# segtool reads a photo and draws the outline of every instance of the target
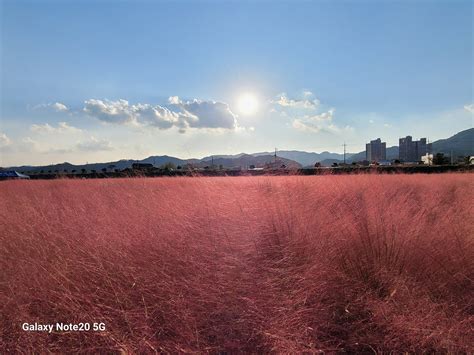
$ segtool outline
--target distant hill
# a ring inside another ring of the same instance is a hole
[[[93,163],[76,165],[68,163],[67,162],[58,164],[42,166],[26,166],[10,167],[9,169],[20,171],[27,171],[38,172],[42,171],[47,172],[53,172],[57,171],[62,172],[66,170],[70,172],[75,169],[78,173],[83,169],[89,171],[93,170],[100,171],[105,168],[109,170],[117,169],[122,170],[127,168],[131,168],[133,163],[156,163],[156,166],[160,166],[169,162],[170,162],[176,165],[184,164],[188,161],[173,157],[165,156],[158,156],[156,157],[151,157],[141,160],[123,160],[100,163]]]
[[[453,154],[453,156],[467,156],[474,155],[474,127],[460,132],[449,138],[435,141],[432,145],[432,149],[433,153],[443,153],[447,155]]]
[[[325,159],[343,159],[343,155],[338,153],[332,153],[327,151],[319,153],[302,151],[292,150],[278,150],[277,153],[277,157],[291,160],[296,162],[304,166],[313,166],[317,162],[321,161]],[[236,159],[241,157],[250,155],[255,157],[266,156],[270,156],[274,157],[274,152],[259,152],[250,154],[242,153],[231,155],[215,155],[206,157],[201,160],[205,161],[212,160],[212,156],[215,159],[219,158],[232,159]],[[350,154],[346,154],[346,158],[352,155]]]
[[[176,166],[181,165],[181,166],[188,163],[198,162],[201,160],[193,159],[185,160],[178,158],[170,156],[165,155],[163,156],[151,156],[137,162],[142,163],[152,164],[156,167],[159,167],[166,164],[170,163],[175,165]],[[135,162],[137,161],[132,161]]]
[[[256,156],[247,154],[242,154],[235,158],[218,158],[214,157],[213,163],[218,166],[221,165],[225,167],[248,167],[253,164],[256,167],[264,167],[268,164],[273,164],[275,159],[273,155],[260,155]],[[300,168],[303,166],[295,161],[278,156],[277,161],[278,165],[284,165],[288,168]],[[213,159],[205,158],[209,160],[201,161],[201,165],[210,165]]]
[[[360,152],[353,155],[346,161],[351,162],[355,162],[362,161],[366,159],[366,152],[364,151],[362,152]],[[341,162],[342,162],[342,160],[338,161]]]
[[[217,159],[215,158],[220,158],[229,159],[238,158],[244,155],[246,155],[246,153],[238,153],[240,154],[230,155],[217,155],[207,156],[201,159],[201,161],[205,161],[212,160],[212,158]],[[252,153],[251,155],[253,155]]]
[[[99,172],[104,168],[110,171],[115,169],[122,170],[127,168],[131,168],[133,163],[144,163],[153,164],[156,168],[169,163],[182,166],[190,164],[196,167],[201,167],[210,166],[212,162],[212,157],[207,157],[203,159],[180,159],[173,156],[164,156],[153,156],[140,160],[124,160],[101,163],[94,163],[79,165],[74,165],[66,162],[58,164],[42,166],[26,166],[8,167],[9,170],[36,172],[38,173],[42,171],[45,173],[52,172],[70,172],[74,171],[79,172],[83,169],[89,172],[92,170]],[[219,166],[221,165],[226,168],[231,168],[238,167],[247,168],[252,165],[256,167],[263,167],[274,162],[274,157],[270,155],[255,156],[247,154],[239,154],[238,157],[230,158],[214,156],[214,165]],[[279,165],[284,165],[289,168],[302,168],[301,164],[292,160],[278,157],[277,161]]]
[[[320,153],[310,152],[291,150],[281,150],[277,152],[277,156],[288,159],[293,160],[299,163],[303,166],[314,166],[315,162],[320,162],[327,159],[337,159],[343,160],[343,154],[333,153],[326,151]],[[269,152],[262,152],[260,153],[252,153],[253,156],[268,155],[272,155],[275,153]],[[352,154],[349,153],[345,155],[347,160]]]
[[[274,152],[260,152],[249,154],[241,153],[233,155],[217,155],[205,157],[201,159],[182,159],[166,155],[162,156],[153,156],[140,160],[122,160],[111,162],[85,164],[81,165],[74,165],[66,162],[59,164],[43,166],[20,166],[7,168],[10,170],[25,171],[44,172],[66,171],[71,172],[73,169],[79,172],[83,169],[100,171],[105,168],[108,170],[117,169],[122,170],[131,167],[133,163],[148,163],[158,167],[171,162],[174,166],[191,164],[197,167],[211,166],[212,158],[215,166],[221,165],[226,168],[237,167],[248,167],[251,165],[258,167],[262,167],[269,163],[274,162]],[[315,162],[320,162],[324,166],[329,166],[335,163],[339,163],[343,162],[343,154],[324,151],[320,153],[291,150],[282,150],[277,152],[277,156],[278,162],[290,168],[298,168],[304,166],[314,166]],[[437,140],[432,143],[432,149],[433,153],[443,153],[447,155],[462,156],[474,155],[474,127],[460,132],[446,139]],[[356,154],[350,153],[346,153],[346,162],[350,163],[365,160],[365,150]],[[399,150],[398,146],[387,147],[387,160],[399,159]]]

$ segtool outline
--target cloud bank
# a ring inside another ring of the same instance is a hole
[[[81,142],[77,143],[75,147],[77,151],[86,152],[87,152],[110,151],[114,149],[110,141],[103,139],[98,139],[93,136],[92,135],[89,139]]]
[[[73,126],[66,122],[60,122],[55,125],[47,123],[41,124],[31,124],[30,131],[34,134],[33,138],[29,137],[23,138],[21,150],[28,150],[37,153],[61,153],[88,152],[92,152],[109,151],[114,149],[110,141],[103,139],[99,139],[92,135],[87,131]]]
[[[188,123],[190,127],[199,128],[216,128],[233,129],[237,127],[237,117],[230,109],[227,103],[212,101],[207,101],[195,99],[191,101],[182,102],[176,95],[169,98],[170,104],[180,108],[185,114],[185,116],[191,118]]]
[[[47,134],[52,133],[56,134],[67,133],[81,133],[82,131],[81,129],[71,126],[68,123],[64,122],[59,122],[57,126],[58,127],[55,127],[47,123],[43,124],[34,124],[30,126],[30,130],[41,134]]]
[[[151,126],[160,129],[169,129],[176,126],[182,134],[189,128],[227,129],[231,130],[237,128],[237,117],[230,109],[228,104],[221,102],[200,100],[196,99],[189,101],[183,101],[177,96],[171,96],[169,99],[169,107],[144,103],[131,104],[126,100],[121,99],[116,101],[109,100],[91,99],[85,101],[83,110],[86,114],[103,122],[117,124],[129,124],[137,126]]]

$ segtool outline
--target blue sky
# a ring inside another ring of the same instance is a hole
[[[275,148],[314,151],[341,151],[343,141],[347,142],[351,151],[362,151],[367,141],[380,137],[390,145],[397,144],[399,136],[427,137],[434,141],[473,126],[473,10],[471,1],[144,1],[3,1],[1,5],[1,84],[0,165],[39,164],[68,161],[78,163],[167,154],[186,158],[217,154],[264,151]],[[259,104],[256,112],[245,112],[240,99],[246,92]]]

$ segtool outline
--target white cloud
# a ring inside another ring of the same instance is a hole
[[[468,104],[470,105],[466,105],[465,104],[464,109],[467,111],[472,114],[473,112],[474,114],[474,104]]]
[[[270,101],[272,103],[280,106],[286,108],[307,109],[314,112],[313,114],[297,115],[299,116],[293,118],[291,125],[293,128],[300,131],[317,133],[320,132],[331,132],[333,133],[342,131],[339,127],[332,122],[334,117],[335,109],[333,108],[323,112],[315,113],[321,102],[318,99],[314,98],[314,94],[310,90],[305,90],[303,93],[303,99],[294,99],[290,98],[284,93],[278,95],[276,100]],[[288,112],[285,110],[279,110],[281,116],[288,117]],[[274,112],[274,108],[272,108],[272,112]]]
[[[128,101],[120,99],[116,101],[104,100],[91,99],[84,102],[85,105],[83,109],[85,113],[102,121],[110,123],[129,123],[136,122],[136,117],[134,113],[134,107],[129,105]]]
[[[334,131],[338,130],[337,126],[332,123],[333,118],[335,109],[330,109],[328,111],[313,115],[306,115],[302,117],[295,118],[292,123],[293,128],[302,131],[314,132],[327,131]]]
[[[68,107],[64,104],[59,102],[56,102],[54,103],[40,104],[33,107],[34,110],[41,110],[48,109],[52,110],[56,112],[67,112],[69,111]]]
[[[98,139],[94,136],[89,136],[87,131],[74,127],[65,122],[60,122],[54,126],[48,123],[40,124],[34,124],[30,126],[30,131],[35,134],[32,137],[27,137],[22,140],[21,149],[24,151],[29,150],[36,153],[43,154],[48,154],[50,153],[61,154],[83,152],[89,152],[108,151],[114,149],[109,141],[102,139]]]
[[[343,127],[340,127],[334,124],[330,124],[327,128],[328,131],[332,131],[333,133],[348,132],[354,132],[354,127],[347,125]]]
[[[187,117],[181,113],[172,111],[167,108],[157,105],[154,106],[149,104],[139,104],[135,105],[132,105],[132,109],[135,115],[136,115],[136,119],[139,124],[144,124],[154,126],[160,129],[168,129],[174,126],[182,126]]]
[[[176,126],[182,134],[189,128],[232,129],[237,128],[236,115],[232,112],[227,104],[222,102],[200,100],[196,99],[184,102],[177,96],[171,96],[168,101],[174,109],[172,109],[158,105],[144,104],[140,103],[136,104],[130,104],[125,100],[120,100],[116,101],[92,99],[85,101],[84,112],[91,116],[108,123],[125,124],[130,124],[142,126],[152,126],[162,129],[168,129]]]
[[[168,100],[169,103],[172,104],[176,105],[181,103],[181,101],[178,96],[170,96]]]
[[[232,112],[227,103],[212,101],[206,101],[195,99],[193,101],[181,102],[177,105],[183,110],[189,126],[195,128],[214,128],[235,129],[237,125],[236,115]],[[175,97],[177,101],[180,98]]]
[[[332,120],[334,115],[335,109],[332,108],[326,112],[310,116],[307,116],[309,120],[314,121],[330,121]]]
[[[91,116],[108,123],[142,125],[149,125],[157,127],[161,129],[166,129],[170,128],[174,125],[178,125],[182,118],[180,114],[172,111],[167,108],[157,105],[143,104],[139,103],[135,105],[131,105],[128,101],[121,99],[116,101],[91,99],[85,101],[84,112]]]
[[[0,132],[0,147],[5,147],[11,145],[12,143],[11,139],[4,133]]]
[[[34,124],[30,126],[30,130],[41,134],[52,133],[56,134],[67,133],[81,133],[82,131],[81,129],[71,126],[68,123],[64,122],[59,122],[57,126],[58,127],[51,126],[51,125],[47,123],[43,124]]]
[[[298,130],[317,133],[321,131],[322,127],[312,122],[308,122],[303,120],[304,119],[297,118],[293,120],[292,127]]]
[[[279,94],[275,100],[271,100],[270,102],[278,105],[284,107],[288,107],[310,109],[316,109],[320,102],[317,98],[312,100],[307,97],[314,95],[309,91],[305,91],[304,94],[305,98],[300,100],[298,99],[291,99],[284,93]]]
[[[68,107],[61,103],[57,102],[53,104],[52,103],[51,107],[58,112],[61,112],[68,111]]]
[[[110,141],[103,139],[98,139],[93,136],[91,136],[88,140],[81,142],[78,143],[73,150],[76,150],[84,152],[92,152],[105,151],[109,151],[114,149]]]

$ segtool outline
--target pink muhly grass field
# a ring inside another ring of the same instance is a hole
[[[0,352],[54,352],[61,353],[109,351],[142,353],[165,352],[335,352],[472,352],[474,348],[473,330],[474,322],[474,222],[473,218],[474,180],[472,174],[443,174],[439,175],[354,175],[337,176],[154,178],[86,180],[8,181],[0,184]],[[22,331],[23,322],[53,323],[104,322],[107,330],[100,332],[34,333]]]

